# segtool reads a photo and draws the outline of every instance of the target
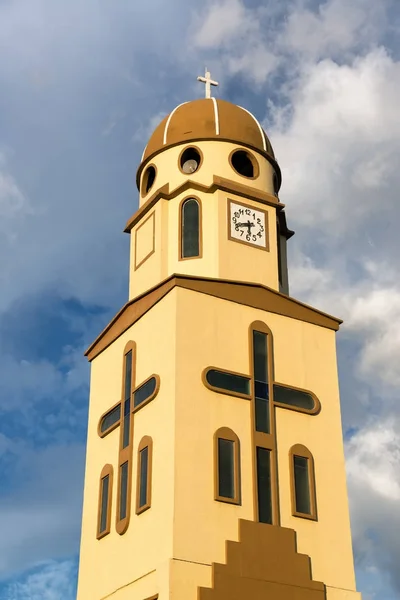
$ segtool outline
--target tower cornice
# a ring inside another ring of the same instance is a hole
[[[213,193],[219,189],[228,193],[236,194],[249,199],[254,200],[262,204],[275,207],[278,211],[282,211],[285,207],[274,195],[237,182],[229,179],[214,175],[212,184],[208,186],[189,179],[177,187],[170,191],[170,186],[168,183],[160,187],[134,214],[128,221],[123,232],[129,233],[138,222],[161,198],[169,200],[188,190],[200,191],[206,193]],[[294,234],[291,231],[289,237]]]
[[[112,343],[175,287],[183,288],[247,306],[306,322],[336,331],[338,330],[342,320],[311,307],[295,299],[280,293],[266,286],[245,282],[190,276],[184,276],[175,274],[148,291],[126,303],[123,307],[89,347],[85,353],[90,362]]]

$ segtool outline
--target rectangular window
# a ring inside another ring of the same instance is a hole
[[[256,447],[256,454],[257,476],[258,504],[258,520],[263,523],[272,524],[272,505],[271,482],[271,477],[270,450],[260,447]]]
[[[100,490],[101,497],[100,509],[99,534],[101,534],[106,530],[107,526],[108,507],[109,497],[109,487],[110,479],[109,475],[107,475],[101,479],[101,492]]]
[[[124,407],[123,428],[123,441],[122,448],[126,448],[129,444],[130,438],[130,400],[126,400],[124,403]]]
[[[139,500],[139,508],[145,506],[148,502],[147,494],[148,482],[148,447],[144,447],[140,452],[140,477]]]
[[[119,514],[119,519],[122,520],[127,517],[127,503],[128,481],[128,462],[124,462],[120,467],[120,491]]]
[[[218,495],[223,498],[235,499],[235,472],[234,441],[218,438]]]
[[[269,404],[269,392],[268,369],[268,345],[267,334],[257,331],[253,331],[253,358],[254,368],[255,390],[255,421],[256,431],[270,433]]]
[[[310,483],[309,478],[309,460],[305,457],[293,455],[294,465],[294,472],[295,494],[296,512],[311,515]]]
[[[125,356],[125,374],[124,397],[123,427],[123,439],[122,448],[126,448],[130,442],[130,412],[131,404],[130,400],[131,392],[132,366],[132,351],[129,351]]]

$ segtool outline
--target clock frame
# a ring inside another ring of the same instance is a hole
[[[257,207],[250,205],[244,204],[236,200],[228,199],[227,206],[227,215],[228,237],[229,240],[240,243],[253,248],[262,250],[269,251],[269,236],[268,215],[267,211]],[[233,204],[239,206],[246,210],[256,211],[264,214],[265,232],[265,246],[255,244],[250,241],[243,239],[239,239],[231,235],[231,205]]]

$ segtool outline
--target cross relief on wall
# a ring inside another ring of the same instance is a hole
[[[135,385],[136,373],[136,346],[135,342],[129,342],[124,351],[124,356],[121,399],[100,418],[98,430],[99,437],[104,437],[119,426],[120,428],[118,464],[117,505],[116,530],[122,535],[128,528],[130,516],[132,477],[132,456],[135,414],[155,398],[159,391],[160,385],[160,379],[158,375],[154,374],[137,386]]]
[[[321,408],[320,402],[313,392],[286,384],[276,382],[274,377],[273,338],[271,330],[262,321],[256,321],[249,327],[249,359],[250,365],[249,374],[238,373],[216,367],[209,367],[204,370],[202,376],[204,385],[212,391],[245,399],[251,402],[252,437],[252,450],[254,466],[255,480],[254,509],[255,519],[266,523],[279,524],[280,520],[278,484],[277,455],[277,438],[275,420],[275,408],[283,408],[311,415],[317,415]],[[270,499],[263,496],[263,480],[258,480],[259,466],[260,461],[269,461]]]

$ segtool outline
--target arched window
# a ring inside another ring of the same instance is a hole
[[[113,469],[112,465],[108,464],[103,467],[100,477],[99,496],[98,512],[97,535],[97,539],[100,539],[110,532],[111,516],[112,489],[113,477]]]
[[[240,485],[240,444],[238,436],[229,428],[224,427],[217,430],[214,435],[214,470],[215,500],[236,504],[240,504],[241,500]]]
[[[281,241],[281,237],[279,220],[277,218],[276,222],[277,242],[277,253],[278,271],[279,287],[279,291],[282,291],[283,287],[283,273],[282,262]]]
[[[291,489],[292,511],[293,516],[306,518],[317,521],[316,498],[314,464],[313,457],[310,451],[304,445],[296,444],[290,449],[289,454],[291,481]]]
[[[201,253],[201,206],[199,201],[194,198],[190,198],[183,201],[180,208],[180,219],[181,223],[180,232],[180,259],[200,257]]]
[[[152,468],[152,455],[153,445],[152,438],[148,436],[144,436],[140,442],[138,448],[137,478],[136,499],[136,514],[140,514],[151,507],[151,490]]]

